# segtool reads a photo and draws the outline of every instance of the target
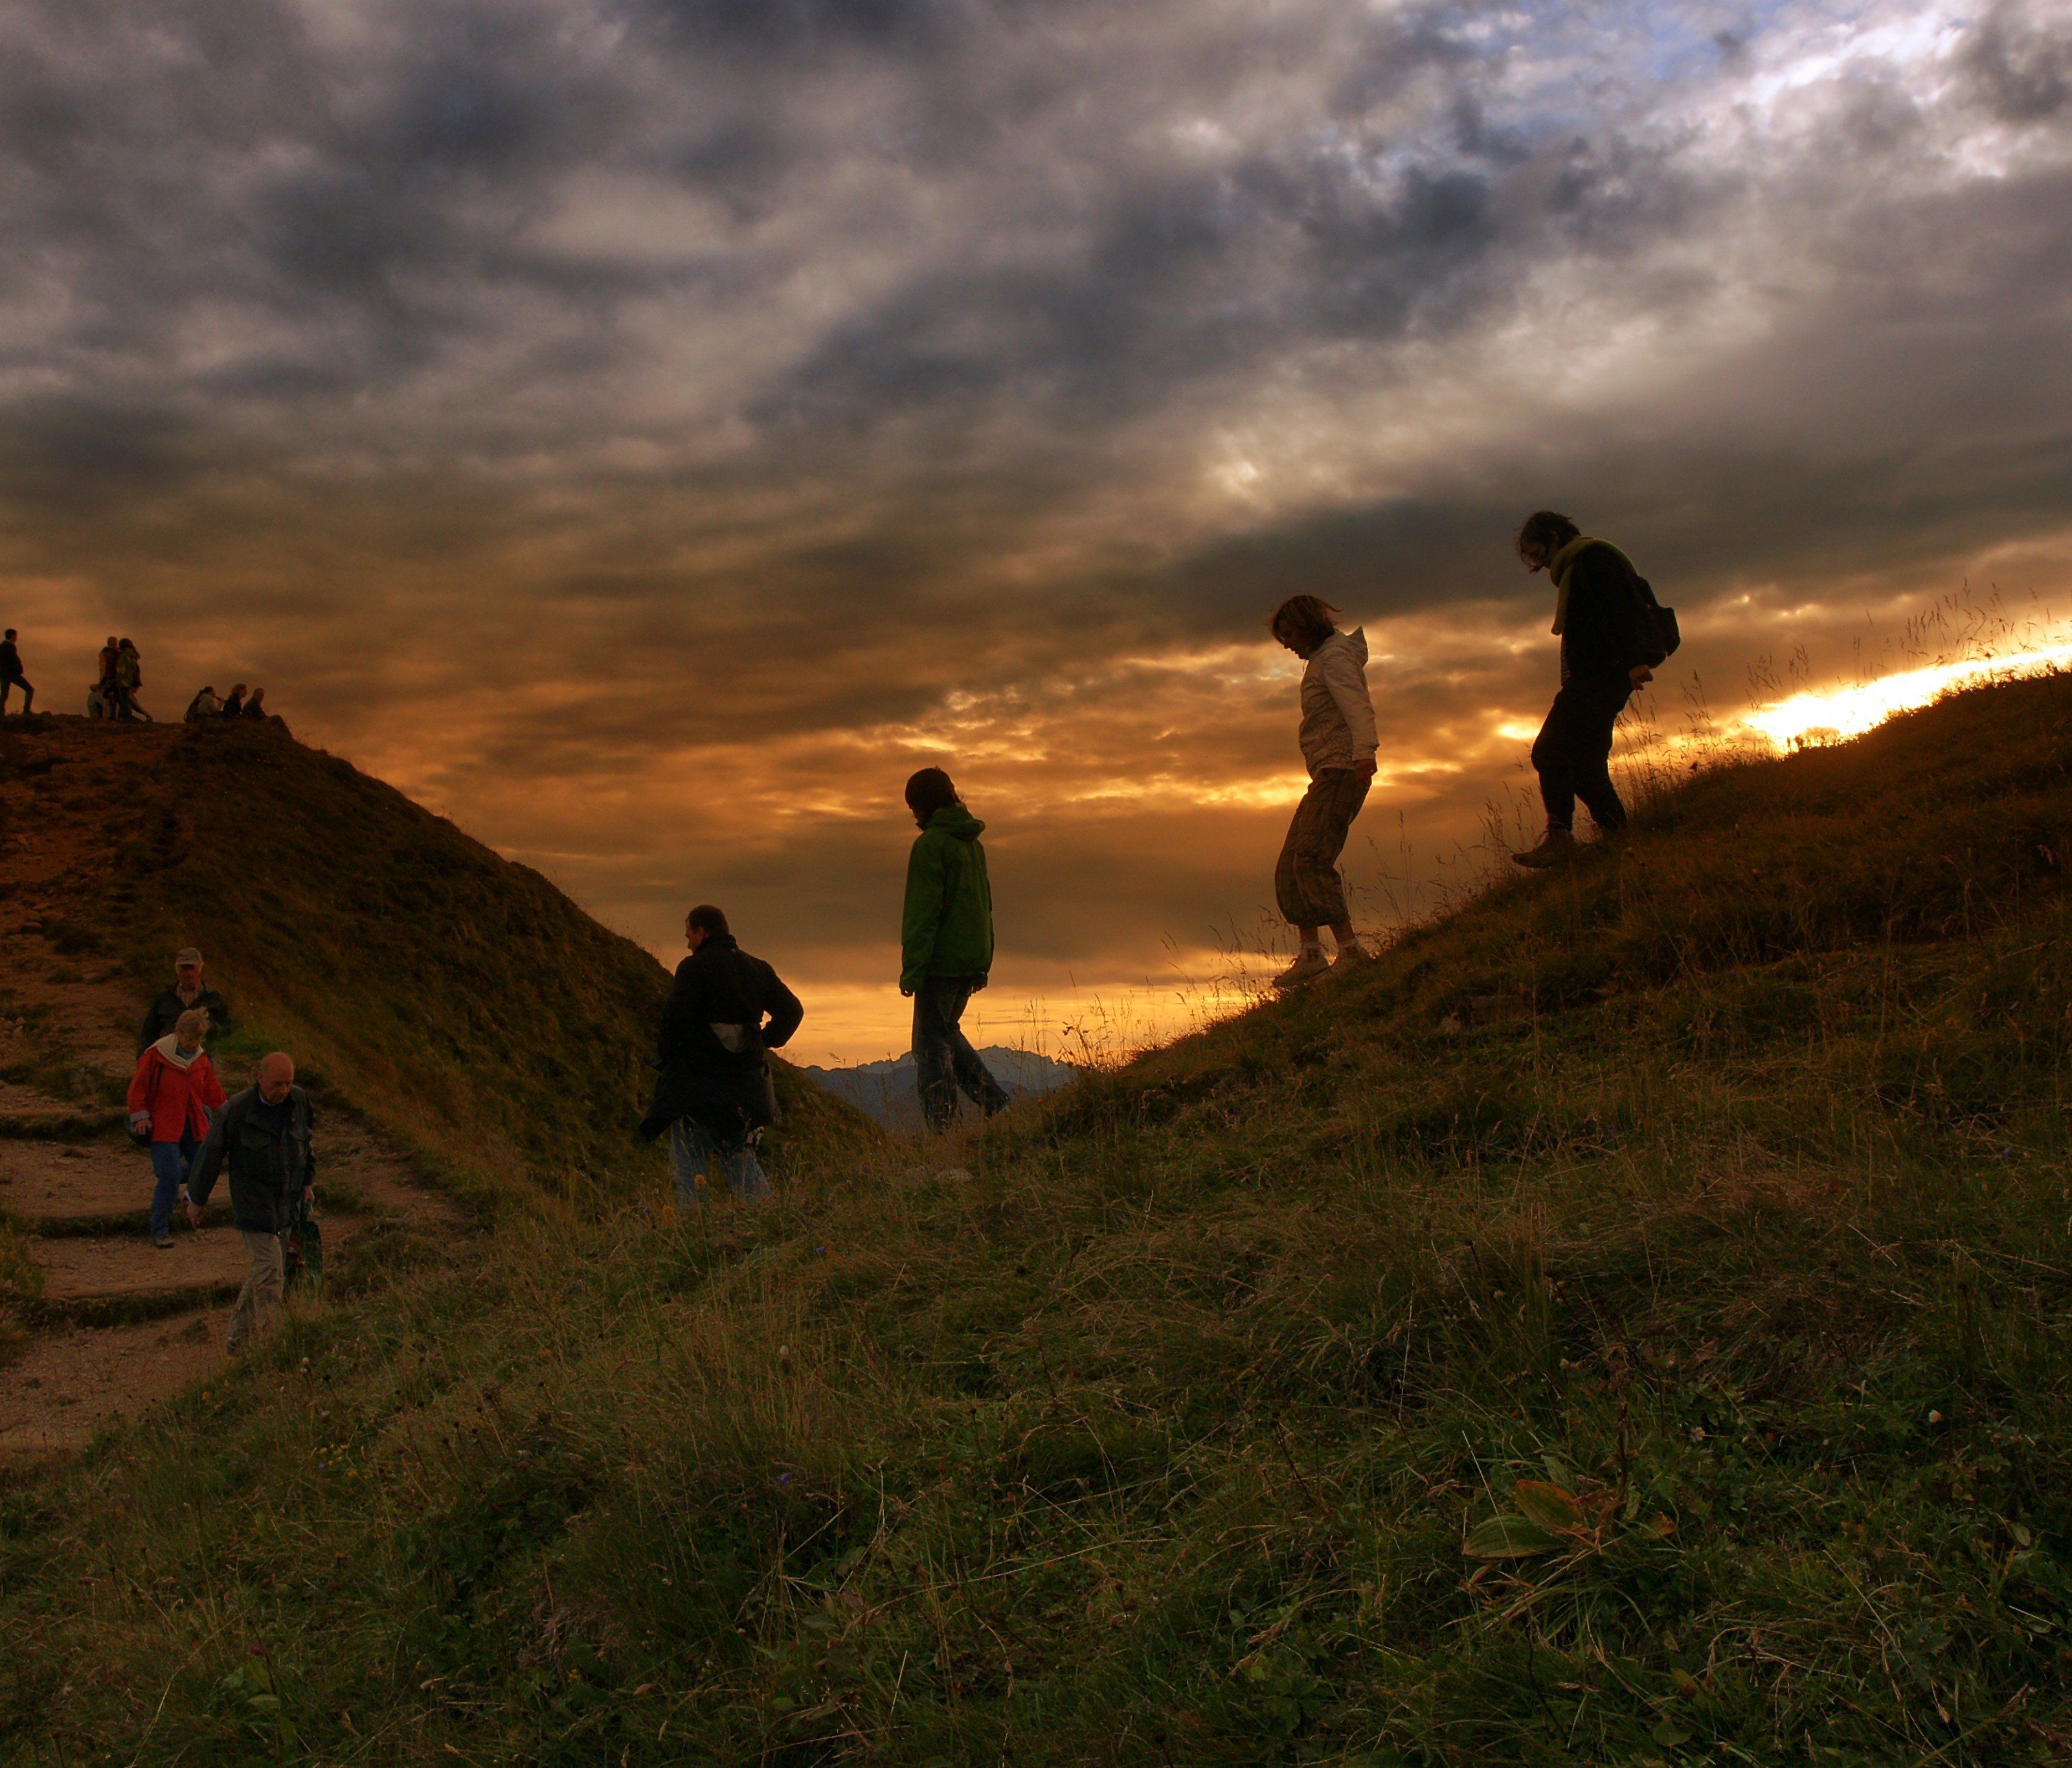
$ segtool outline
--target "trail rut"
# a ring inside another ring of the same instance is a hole
[[[220,1187],[199,1231],[176,1219],[173,1248],[158,1250],[148,1237],[150,1162],[125,1135],[121,1104],[146,999],[96,953],[64,950],[67,909],[116,862],[103,821],[128,777],[161,754],[178,727],[84,726],[68,720],[60,742],[42,718],[16,717],[0,729],[0,1464],[42,1460],[82,1449],[101,1428],[145,1412],[222,1365],[228,1309],[247,1265]],[[377,1224],[462,1227],[465,1213],[417,1176],[405,1157],[379,1132],[332,1102],[318,1102],[318,1211],[329,1260]],[[235,1093],[252,1079],[235,1064],[220,1068],[225,1089]],[[211,970],[210,979],[236,1004],[237,977]]]

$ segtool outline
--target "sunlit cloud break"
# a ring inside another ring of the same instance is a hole
[[[1991,682],[2047,674],[2072,666],[2072,642],[2058,642],[2004,655],[1935,664],[1848,686],[1808,690],[1749,709],[1735,719],[1733,730],[1757,736],[1779,751],[1858,737],[1900,713],[1923,708],[1946,693]]]

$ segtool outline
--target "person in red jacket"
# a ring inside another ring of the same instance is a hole
[[[173,1244],[170,1223],[174,1207],[185,1190],[185,1178],[198,1145],[209,1129],[212,1113],[224,1106],[227,1097],[202,1046],[209,1023],[207,1012],[196,1009],[181,1014],[172,1031],[146,1047],[141,1055],[126,1096],[132,1133],[149,1137],[154,1179],[150,1227],[154,1246],[165,1250]]]

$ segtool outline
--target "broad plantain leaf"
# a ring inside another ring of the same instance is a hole
[[[1505,1513],[1487,1519],[1470,1531],[1463,1544],[1462,1552],[1468,1557],[1489,1560],[1531,1556],[1560,1550],[1564,1544],[1561,1538],[1524,1515]]]
[[[1581,1506],[1572,1495],[1558,1485],[1532,1480],[1519,1480],[1515,1488],[1519,1509],[1527,1519],[1548,1532],[1556,1533],[1580,1532],[1586,1527],[1586,1519]]]

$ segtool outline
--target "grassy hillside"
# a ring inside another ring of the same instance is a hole
[[[232,1057],[279,1045],[479,1197],[512,1180],[573,1195],[628,1186],[660,1171],[660,1157],[631,1133],[644,1104],[655,1026],[669,977],[648,952],[598,925],[535,870],[504,859],[389,787],[270,726],[191,726],[174,735],[97,730],[79,720],[47,720],[38,730],[43,745],[134,741],[141,765],[108,803],[72,808],[97,834],[109,863],[83,870],[82,892],[56,933],[61,949],[117,956],[134,976],[140,1005],[169,979],[171,952],[187,943],[201,946],[237,1018]],[[808,1149],[870,1133],[859,1116],[787,1071],[785,1137]]]
[[[14,1760],[890,1763],[2047,1762],[2072,1749],[2072,1190],[2066,1158],[2072,1009],[2072,680],[1971,693],[1846,747],[1701,778],[1655,809],[1625,851],[1501,886],[1375,965],[1016,1112],[927,1171],[888,1158],[794,1168],[772,1212],[684,1227],[631,1211],[590,1228],[504,1236],[476,1271],[409,1277],[355,1310],[296,1322],[255,1362],[0,1512],[0,1734]]]

